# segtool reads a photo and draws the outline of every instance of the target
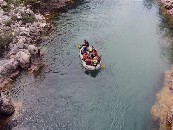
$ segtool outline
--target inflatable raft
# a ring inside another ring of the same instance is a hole
[[[79,54],[82,64],[83,65],[85,69],[90,70],[90,71],[97,70],[101,69],[101,60],[99,64],[96,65],[98,66],[86,65],[86,62],[82,60],[82,56],[81,52],[83,48],[83,46],[80,50]],[[87,47],[90,49],[92,47]]]

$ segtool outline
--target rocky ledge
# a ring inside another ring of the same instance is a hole
[[[44,64],[43,65],[42,55],[43,55],[42,51],[38,48],[36,43],[40,42],[43,38],[43,37],[51,28],[52,27],[50,23],[48,23],[46,19],[42,14],[33,12],[31,9],[32,7],[32,9],[40,7],[41,9],[45,8],[44,15],[48,16],[51,10],[66,9],[71,6],[75,4],[75,0],[45,0],[43,5],[43,0],[7,0],[0,0],[0,89],[4,87],[5,85],[14,80],[14,79],[18,74],[21,69],[28,70],[32,72],[39,70]],[[49,7],[49,11],[47,11],[47,7]],[[38,13],[41,10],[37,10]]]
[[[19,74],[20,70],[25,70],[31,72],[37,72],[40,68],[44,66],[43,59],[42,60],[43,53],[41,49],[37,47],[37,43],[41,41],[44,37],[44,35],[51,31],[52,25],[47,21],[45,16],[49,16],[52,10],[54,14],[57,10],[61,11],[65,10],[77,3],[77,0],[19,0],[0,0],[0,122],[8,116],[13,114],[15,110],[14,106],[9,98],[2,94],[1,93],[2,88],[8,84],[15,79],[15,77]],[[36,13],[34,12],[43,12],[41,13]],[[1,121],[1,116],[3,118]],[[1,128],[1,123],[0,126]]]
[[[4,87],[5,85],[14,79],[19,72],[20,69],[24,69],[27,70],[29,69],[33,71],[37,70],[41,65],[42,67],[41,53],[40,49],[34,45],[36,43],[40,41],[41,41],[43,33],[46,31],[51,27],[49,23],[47,23],[45,18],[44,16],[40,14],[36,14],[28,7],[24,6],[24,4],[17,4],[16,6],[16,1],[14,0],[12,2],[8,3],[4,0],[0,0],[0,47],[1,51],[0,70],[0,88]],[[4,55],[2,57],[2,51],[3,51],[6,50]],[[37,66],[38,67],[33,67],[33,66]]]

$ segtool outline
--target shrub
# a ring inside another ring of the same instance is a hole
[[[29,23],[33,23],[35,20],[35,16],[32,14],[28,14],[23,12],[22,15],[21,13],[22,19],[21,20],[23,24]]]
[[[12,24],[12,20],[10,19],[4,22],[5,26],[10,26]]]
[[[12,31],[10,31],[0,34],[0,50],[5,49],[8,45],[8,44],[12,42],[13,38]]]
[[[2,5],[1,8],[5,11],[9,11],[10,9],[11,8],[9,3],[5,4],[7,5]]]
[[[39,4],[43,3],[44,0],[18,0],[18,2],[26,4],[32,4],[30,5],[35,4]]]

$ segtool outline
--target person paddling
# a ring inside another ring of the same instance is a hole
[[[98,62],[96,57],[94,57],[92,61],[92,65],[94,66],[98,66],[97,65]]]
[[[85,49],[83,48],[81,51],[82,56],[83,54],[87,53]]]
[[[88,58],[85,60],[86,64],[87,65],[91,65],[92,60],[89,58]]]
[[[87,53],[84,53],[82,56],[82,60],[85,61],[86,61],[87,57],[88,57]]]
[[[84,47],[84,50],[87,51],[87,49],[89,46],[89,42],[86,40],[84,40],[84,44],[83,42],[82,47]]]

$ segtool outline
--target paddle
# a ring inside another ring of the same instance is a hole
[[[77,46],[76,44],[76,48],[81,49],[82,45],[78,44]]]
[[[102,65],[101,67],[102,69],[106,69],[106,65]]]

